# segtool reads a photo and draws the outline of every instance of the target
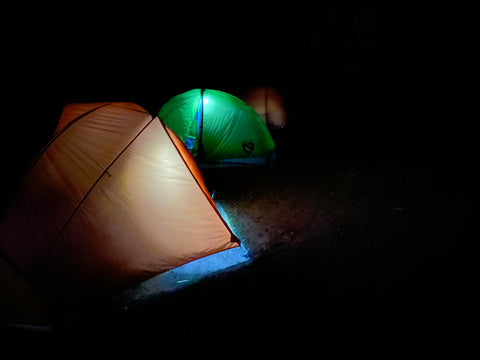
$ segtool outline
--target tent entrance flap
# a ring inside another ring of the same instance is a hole
[[[203,153],[202,136],[203,130],[204,108],[204,100],[203,94],[204,90],[202,88],[200,95],[201,95],[199,99],[197,109],[193,117],[193,123],[191,128],[190,133],[186,138],[184,142],[186,148],[196,157]]]

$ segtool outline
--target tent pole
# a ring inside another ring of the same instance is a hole
[[[203,131],[204,111],[204,95],[205,89],[201,88],[201,104],[200,104],[202,111],[201,110],[201,115],[198,138],[198,156],[201,161],[205,160],[205,156],[203,146]]]

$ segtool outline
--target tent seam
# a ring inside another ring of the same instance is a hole
[[[73,210],[69,217],[65,222],[46,252],[45,256],[43,258],[36,267],[36,269],[40,268],[46,260],[52,251],[55,245],[65,229],[71,220],[99,182],[118,159],[122,156],[126,149],[130,147],[140,135],[154,120],[153,116],[150,113],[151,118],[148,122],[117,155],[98,177],[79,202]],[[110,105],[114,103],[110,103]]]
[[[40,158],[55,141],[60,136],[72,125],[80,119],[88,114],[101,108],[110,105],[111,105],[115,102],[110,102],[108,103],[100,106],[91,110],[68,123],[58,134],[54,135],[54,137],[43,147],[30,164],[26,169],[22,178],[22,181],[26,177],[33,167],[38,161]]]

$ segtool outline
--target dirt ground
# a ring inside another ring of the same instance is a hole
[[[233,168],[203,170],[207,184],[229,216],[233,226],[246,244],[253,259],[251,264],[234,272],[215,276],[176,293],[122,313],[95,314],[70,329],[79,337],[72,343],[92,343],[103,351],[161,354],[165,351],[180,354],[193,352],[230,354],[285,353],[363,357],[377,356],[381,358],[423,356],[444,353],[459,354],[466,349],[472,337],[467,330],[471,315],[470,263],[461,241],[466,237],[470,214],[469,199],[458,178],[437,172],[437,168],[402,162],[391,164],[384,162],[366,166],[358,162],[344,166],[306,167],[287,158],[270,169]]]
[[[472,312],[472,264],[462,241],[468,237],[467,227],[471,220],[471,201],[463,178],[432,165],[424,166],[423,159],[399,158],[386,162],[384,157],[377,162],[346,161],[341,155],[329,160],[320,156],[324,164],[311,163],[312,157],[301,160],[294,153],[279,157],[279,162],[269,169],[238,168],[204,169],[206,184],[229,216],[233,226],[250,251],[253,262],[234,271],[215,275],[189,287],[124,311],[111,308],[108,302],[61,326],[52,337],[42,336],[31,341],[38,347],[60,357],[77,358],[102,354],[117,357],[202,355],[219,354],[225,357],[265,353],[281,355],[290,354],[320,357],[363,358],[395,358],[430,357],[446,353],[460,357],[474,338],[468,330]],[[278,139],[280,156],[284,154],[281,145],[289,142]]]

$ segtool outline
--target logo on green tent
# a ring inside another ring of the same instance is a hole
[[[242,144],[242,148],[244,152],[248,154],[252,154],[255,148],[253,141],[249,140],[247,141],[243,141]]]

